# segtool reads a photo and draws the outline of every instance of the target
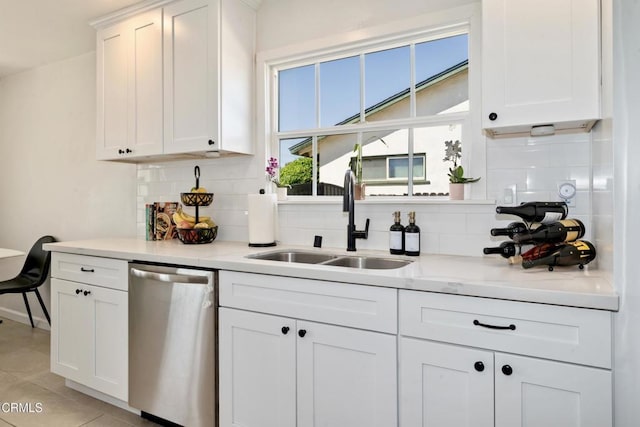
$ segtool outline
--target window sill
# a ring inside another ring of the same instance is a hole
[[[383,197],[373,197],[363,200],[356,200],[356,204],[375,205],[409,204],[418,205],[496,205],[496,200],[450,200],[445,196],[430,196],[425,198]],[[284,200],[280,200],[276,203],[280,205],[335,205],[342,204],[343,200],[342,196],[323,196],[319,197],[303,196],[292,196]]]

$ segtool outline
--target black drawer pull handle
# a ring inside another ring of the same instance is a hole
[[[81,271],[84,272],[92,272],[92,273],[96,271],[93,269],[89,269],[82,267],[81,266]]]
[[[289,332],[290,328],[286,326],[283,326],[281,329],[282,334],[286,335]]]
[[[306,335],[307,331],[305,329],[301,329],[298,331],[298,335],[302,338]]]
[[[484,371],[485,367],[482,361],[477,361],[476,363],[475,361],[474,367],[476,371],[480,372]]]
[[[76,289],[75,292],[77,296],[79,294],[83,291],[80,289]]]
[[[90,292],[92,291],[85,291],[87,290],[83,291],[84,296],[86,296],[92,293]]]
[[[508,376],[512,374],[513,372],[513,370],[511,366],[509,365],[503,365],[501,369],[503,373],[503,374]]]
[[[476,319],[473,322],[474,325],[492,329],[505,330],[515,330],[516,326],[513,324],[511,324],[507,326],[501,326],[486,324],[482,323]]]

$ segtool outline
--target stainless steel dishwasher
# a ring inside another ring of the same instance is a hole
[[[129,263],[129,405],[142,411],[142,416],[163,424],[163,420],[180,425],[192,427],[203,426],[210,427],[216,424],[216,354],[215,343],[216,335],[215,272],[211,271],[145,264]]]

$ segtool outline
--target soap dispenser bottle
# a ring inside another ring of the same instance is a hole
[[[405,228],[400,224],[401,219],[401,215],[400,211],[396,211],[393,213],[394,219],[394,224],[390,227],[389,236],[389,248],[391,254],[401,255],[405,253]]]
[[[420,256],[420,229],[415,223],[415,213],[416,212],[412,211],[408,213],[409,223],[405,228],[405,254],[409,256]]]

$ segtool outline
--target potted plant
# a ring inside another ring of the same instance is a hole
[[[352,152],[356,153],[356,157],[352,159],[352,165],[351,167],[354,172],[356,179],[354,190],[354,200],[365,200],[365,191],[366,185],[363,181],[362,176],[362,145],[357,143],[356,143]]]
[[[268,160],[267,165],[265,170],[267,174],[267,179],[275,185],[276,189],[277,199],[281,201],[287,199],[287,191],[288,185],[282,185],[277,176],[277,173],[279,166],[277,158],[271,156]]]
[[[464,200],[464,184],[468,183],[477,182],[481,178],[470,178],[464,177],[464,170],[462,165],[458,165],[458,162],[461,157],[461,145],[459,140],[454,141],[452,140],[448,141],[445,141],[445,157],[443,161],[452,161],[454,166],[449,168],[449,196],[451,200]]]

